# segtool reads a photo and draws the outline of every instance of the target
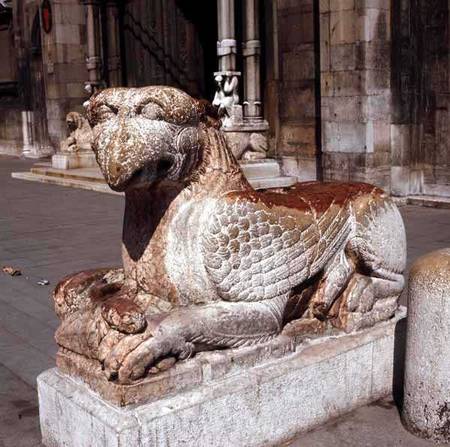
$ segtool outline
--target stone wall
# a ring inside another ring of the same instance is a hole
[[[68,112],[74,110],[82,110],[82,103],[89,97],[84,89],[84,83],[87,79],[85,43],[86,32],[84,6],[77,0],[55,0],[51,1],[52,15],[52,28],[48,34],[43,31],[39,9],[42,2],[37,0],[13,1],[11,29],[11,38],[5,49],[3,44],[0,55],[6,52],[11,56],[8,63],[10,72],[15,73],[16,93],[11,97],[1,91],[0,100],[0,116],[6,117],[0,121],[0,153],[24,154],[31,157],[40,157],[48,155],[59,147],[60,140],[66,136],[66,128],[65,117]]]
[[[21,154],[23,142],[22,137],[22,122],[20,105],[15,104],[9,105],[1,104],[0,102],[0,154],[3,154],[16,156]]]
[[[82,111],[82,103],[89,97],[84,88],[88,77],[86,65],[86,23],[84,5],[78,0],[53,0],[52,4],[53,18],[53,27],[49,34],[43,33],[43,45],[42,53],[46,92],[46,99],[48,131],[52,146],[58,149],[60,140],[66,136],[65,115],[71,111]]]
[[[450,92],[449,55],[449,6],[447,0],[398,0],[321,0],[320,5],[321,62],[321,100],[323,168],[324,179],[355,180],[374,183],[397,195],[422,194],[450,195],[450,154],[448,149]]]
[[[450,84],[449,61],[449,6],[447,0],[400,0],[393,4],[393,115],[392,138],[392,175],[393,191],[398,194],[420,193],[450,196],[450,171],[449,132]]]
[[[317,65],[315,49],[314,0],[278,0],[277,20],[279,69],[278,98],[279,131],[277,145],[278,155],[282,157],[285,167],[290,167],[289,172],[298,175],[301,180],[315,179],[317,175],[318,153],[316,129],[317,112],[316,107],[316,69]]]
[[[390,82],[390,39],[390,2],[386,0],[325,0],[320,2],[321,44],[321,96],[323,169],[324,179],[353,180],[370,182],[390,190],[390,115],[391,105]]]
[[[0,66],[0,154],[20,155],[22,147],[21,116],[21,109],[22,109],[17,87],[17,70],[14,52],[14,39],[12,15],[12,11],[3,9],[0,13],[0,59],[2,62]]]

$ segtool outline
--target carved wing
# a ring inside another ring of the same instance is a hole
[[[318,240],[317,230],[312,218],[305,217],[301,222],[294,212],[291,216],[287,209],[273,210],[249,201],[239,200],[228,202],[224,200],[217,203],[208,220],[207,228],[203,235],[202,251],[206,269],[221,298],[228,301],[259,301],[282,295],[307,278],[309,269],[308,264]]]
[[[302,212],[279,206],[268,207],[260,202],[236,199],[231,201],[225,200],[217,203],[208,220],[207,228],[203,235],[202,251],[205,265],[210,278],[215,285],[221,298],[227,301],[259,301],[283,295],[319,271],[334,254],[345,243],[351,230],[351,222],[346,207],[331,206],[318,217],[314,211]]]

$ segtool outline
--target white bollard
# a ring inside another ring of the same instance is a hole
[[[403,422],[407,429],[418,436],[438,442],[450,442],[450,247],[430,253],[418,259],[411,268],[408,290],[408,311],[405,368],[404,399],[402,414]]]

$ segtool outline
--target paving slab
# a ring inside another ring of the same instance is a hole
[[[36,390],[24,382],[8,369],[0,365],[0,401],[0,447],[36,447],[41,446],[38,413],[38,406]]]
[[[354,412],[330,422],[317,429],[286,443],[282,447],[402,447],[441,447],[441,444],[437,444],[415,437],[404,429],[399,419],[395,403],[389,399],[385,399],[360,408]]]

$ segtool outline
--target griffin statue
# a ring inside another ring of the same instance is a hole
[[[205,350],[241,347],[268,342],[294,325],[298,331],[331,328],[338,331],[351,332],[390,318],[397,308],[397,298],[403,290],[406,246],[404,225],[398,210],[388,195],[376,187],[361,183],[309,182],[278,190],[256,191],[250,186],[226,143],[217,121],[209,112],[208,106],[175,88],[153,86],[142,88],[113,88],[94,93],[87,106],[87,115],[93,130],[93,149],[102,172],[111,189],[125,192],[125,211],[123,229],[123,269],[106,269],[82,272],[62,280],[54,292],[56,311],[62,322],[55,336],[62,352],[99,362],[108,380],[121,384],[130,384],[144,377],[164,360],[173,359],[166,366]]]

